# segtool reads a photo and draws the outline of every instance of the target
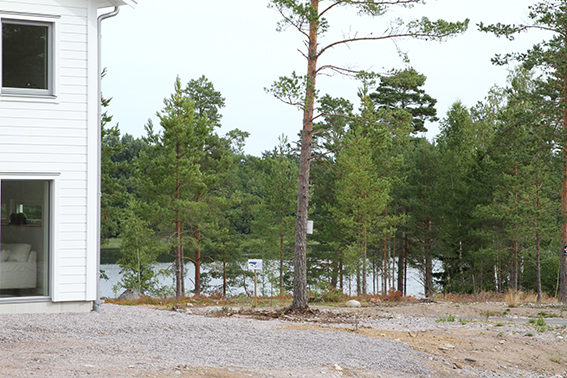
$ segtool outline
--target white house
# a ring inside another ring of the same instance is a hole
[[[90,311],[98,299],[99,244],[100,154],[99,89],[100,76],[99,57],[99,28],[102,20],[115,15],[121,5],[135,6],[136,0],[0,0],[0,22],[3,30],[0,44],[0,251],[0,313]]]

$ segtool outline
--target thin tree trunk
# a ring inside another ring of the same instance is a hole
[[[404,233],[404,253],[403,274],[403,293],[406,297],[407,295],[407,278],[408,262],[409,248],[409,244],[408,237],[406,233]]]
[[[517,240],[512,240],[512,261],[510,282],[512,290],[517,291],[518,289],[518,244]],[[514,167],[514,175],[517,181],[518,172],[517,171],[517,163]],[[514,194],[515,201],[517,207],[518,201],[518,193],[516,190]]]
[[[226,263],[226,246],[224,241],[223,243],[223,297],[226,298],[227,286],[227,282]]]
[[[393,288],[395,287],[395,283],[396,257],[396,234],[397,234],[394,230],[393,239],[392,257],[391,282],[391,287]],[[395,206],[394,212],[394,216],[396,216],[396,208]],[[395,229],[396,225],[394,225]]]
[[[176,236],[177,240],[176,253],[176,262],[175,266],[176,272],[176,297],[179,298],[184,294],[182,268],[183,270],[183,251],[182,247],[183,243],[182,238],[182,227],[180,210],[177,208],[175,221],[176,227]],[[181,190],[180,167],[180,158],[181,160],[180,146],[179,141],[176,145],[176,163],[177,167],[176,172],[176,190],[175,197],[178,204],[180,201]]]
[[[280,256],[279,277],[279,281],[280,295],[283,295],[284,275],[284,242],[283,221],[283,211],[281,217],[282,230],[280,230]]]
[[[383,264],[383,280],[382,278],[383,284],[383,294],[385,295],[387,294],[388,278],[388,265],[389,267],[388,261],[387,240],[387,236],[385,233],[384,239],[384,243]],[[387,205],[384,210],[384,218],[387,219],[388,215],[387,209]]]
[[[539,185],[539,183],[536,179],[536,209],[537,207],[536,217],[537,221],[536,222],[536,269],[537,291],[537,303],[541,305],[542,297],[541,274],[540,257],[540,221],[539,217],[540,211]]]
[[[306,234],[308,211],[308,203],[311,147],[312,141],[312,130],[315,95],[317,67],[318,25],[318,18],[313,18],[310,22],[309,35],[306,99],[304,107],[302,138],[300,160],[298,190],[297,212],[295,238],[294,263],[294,294],[291,308],[295,310],[304,311],[308,309],[308,305],[306,267],[306,251],[307,247]],[[311,0],[311,5],[317,15],[319,0]]]
[[[184,251],[184,247],[183,242],[184,244],[183,235],[183,223],[181,223],[181,228],[180,247],[181,251],[180,256],[180,263],[181,261],[180,270],[181,290],[181,296],[185,296],[185,264]]]
[[[367,294],[367,233],[366,220],[364,220],[363,227],[363,286],[362,288],[363,294]],[[364,197],[366,201],[367,196],[366,193]]]
[[[433,290],[432,285],[433,287],[432,272],[432,266],[431,245],[432,239],[430,234],[431,222],[430,220],[427,220],[426,223],[427,236],[425,246],[425,297],[428,298],[432,295]]]
[[[201,239],[201,232],[199,228],[197,228],[195,237],[196,239],[195,264],[195,294],[196,296],[200,296],[201,292],[200,275],[201,277],[201,247],[200,243]]]

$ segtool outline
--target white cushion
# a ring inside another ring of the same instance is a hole
[[[23,244],[3,244],[2,247],[8,249],[10,252],[9,256],[7,260],[9,263],[10,261],[17,262],[24,262],[28,261],[29,255],[31,249],[31,245],[22,243]]]
[[[10,250],[6,249],[2,249],[1,251],[0,249],[0,262],[6,262],[8,259],[11,253],[10,254]]]

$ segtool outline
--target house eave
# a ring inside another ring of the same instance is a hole
[[[137,5],[138,1],[136,0],[102,0],[104,1],[99,1],[99,3],[98,8],[102,8],[116,6],[122,6],[126,5],[131,7],[133,8]]]

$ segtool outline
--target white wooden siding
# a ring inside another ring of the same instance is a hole
[[[92,236],[88,236],[92,221],[92,211],[86,208],[97,202],[96,189],[89,189],[89,185],[96,185],[88,171],[97,168],[92,164],[98,157],[93,155],[97,150],[98,143],[89,127],[96,127],[97,90],[89,86],[97,82],[98,77],[88,78],[96,75],[91,59],[96,56],[96,9],[100,4],[91,0],[0,0],[0,17],[11,18],[16,17],[21,18],[28,14],[36,18],[45,17],[46,21],[56,22],[58,40],[54,41],[57,66],[55,81],[57,99],[51,99],[0,95],[0,173],[19,172],[25,174],[58,173],[56,200],[56,217],[53,258],[52,298],[57,301],[87,301],[96,299],[93,290],[98,272],[93,272],[93,256],[96,252]]]

